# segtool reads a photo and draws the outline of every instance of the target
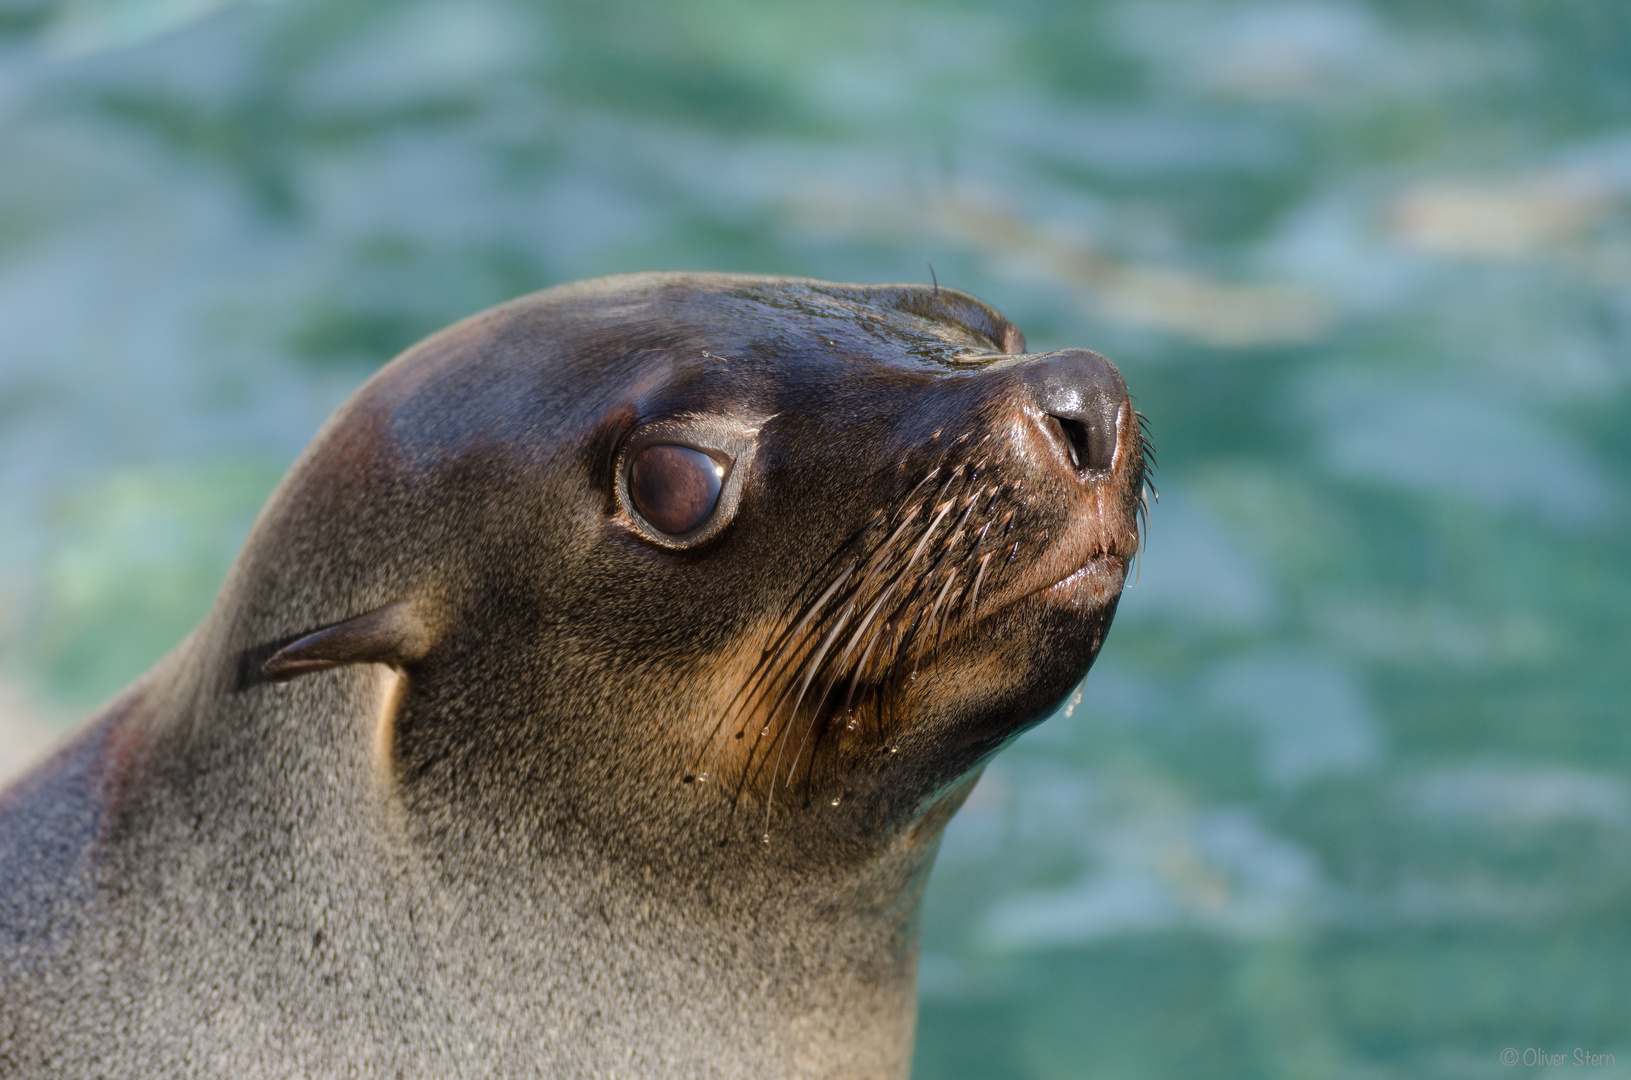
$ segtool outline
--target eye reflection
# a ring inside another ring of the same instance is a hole
[[[629,474],[629,493],[635,509],[655,528],[672,536],[691,532],[705,521],[718,501],[726,468],[705,453],[679,445],[659,444],[645,447],[634,457]]]

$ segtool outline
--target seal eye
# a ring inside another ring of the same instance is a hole
[[[692,532],[706,520],[718,501],[726,469],[707,454],[687,447],[669,444],[656,444],[642,449],[633,459],[629,473],[630,497],[635,508],[655,529],[676,536]]]

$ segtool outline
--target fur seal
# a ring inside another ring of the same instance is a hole
[[[916,910],[942,829],[991,755],[1054,708],[1085,674],[1105,636],[1139,535],[1146,444],[1120,374],[1085,349],[1026,356],[1023,335],[991,307],[952,289],[705,274],[646,274],[568,284],[477,315],[422,342],[381,370],[330,420],[271,497],[202,626],[44,764],[0,797],[0,1072],[8,1076],[448,1076],[906,1077],[915,1023]]]

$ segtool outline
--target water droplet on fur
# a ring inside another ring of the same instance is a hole
[[[898,753],[900,748],[897,746],[891,746],[887,749],[890,754],[894,754]]]
[[[847,730],[852,731],[856,730],[858,726],[858,722],[852,719],[847,723],[846,728]]]
[[[1075,709],[1082,701],[1084,685],[1079,685],[1071,698],[1064,711],[1064,715],[1067,719],[1072,716]]]
[[[768,725],[765,725],[760,731],[760,736],[763,737],[770,735],[770,729]]]
[[[767,832],[761,836],[761,843],[767,846],[770,842],[770,836]]]
[[[831,800],[831,806],[836,807],[840,806],[841,799],[836,797]]]
[[[709,779],[709,773],[704,772],[697,775],[697,783],[706,783]]]

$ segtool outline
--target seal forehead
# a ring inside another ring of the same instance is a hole
[[[609,413],[630,402],[655,409],[685,408],[685,392],[692,408],[772,410],[776,389],[804,380],[841,381],[864,371],[912,378],[947,374],[1023,346],[1023,335],[992,308],[956,290],[908,286],[868,286],[730,275],[662,275],[658,273],[582,283],[530,296],[453,326],[415,347],[376,376],[349,409],[358,424],[369,409],[388,411],[389,421],[373,420],[385,447],[422,460],[577,442]]]
[[[899,362],[921,361],[940,366],[958,364],[970,353],[984,354],[1023,351],[1023,336],[1003,316],[974,298],[950,289],[929,289],[913,286],[855,286],[795,281],[775,281],[748,285],[726,294],[750,303],[755,310],[739,312],[747,321],[772,329],[768,348],[788,345],[795,334],[804,333],[828,345],[873,351],[882,358]]]

